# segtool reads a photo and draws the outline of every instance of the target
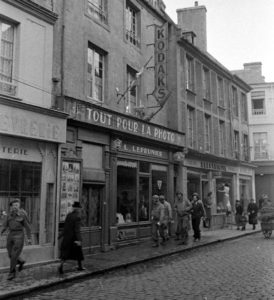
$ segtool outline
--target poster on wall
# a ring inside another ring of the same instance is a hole
[[[81,166],[80,162],[67,161],[63,161],[62,163],[61,176],[61,185],[60,208],[60,219],[59,217],[60,222],[64,222],[67,214],[71,211],[72,204],[76,201],[77,202],[81,201],[80,200],[80,172]]]

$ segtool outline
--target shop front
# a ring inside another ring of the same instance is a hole
[[[82,231],[84,251],[89,254],[97,250],[105,251],[120,244],[135,242],[139,239],[150,237],[151,233],[151,200],[153,194],[164,194],[172,204],[174,200],[174,186],[182,181],[181,176],[176,176],[173,154],[182,151],[184,144],[184,135],[178,132],[128,116],[123,115],[88,103],[78,104],[77,100],[65,99],[65,111],[72,116],[74,120],[69,120],[67,137],[71,137],[63,147],[61,156],[64,161],[80,162],[80,187],[79,200],[82,204],[84,217]]]
[[[234,162],[234,166],[232,163],[222,162],[218,163],[210,160],[202,160],[195,158],[185,158],[184,165],[186,169],[187,179],[187,194],[190,199],[193,192],[197,192],[202,200],[206,198],[208,193],[212,192],[213,197],[212,214],[212,228],[220,228],[224,226],[226,222],[234,222],[233,212],[235,207],[235,203],[237,199],[241,200],[246,210],[246,208],[251,198],[255,196],[254,179],[254,166],[250,165],[244,167]],[[226,214],[228,210],[228,200],[231,207],[232,213],[231,217],[227,219]]]
[[[55,258],[55,240],[56,220],[55,209],[57,202],[56,192],[58,183],[58,169],[59,145],[65,141],[66,125],[66,115],[61,113],[17,102],[10,102],[0,98],[0,226],[2,226],[9,211],[9,203],[12,198],[19,198],[21,201],[21,207],[25,209],[28,215],[31,225],[31,235],[32,245],[25,247],[24,256],[29,263],[39,262],[49,260]],[[7,258],[6,243],[6,235],[2,235],[0,239],[0,268],[7,267],[9,263]]]

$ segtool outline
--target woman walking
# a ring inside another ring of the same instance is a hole
[[[257,229],[256,228],[257,221],[258,207],[255,201],[255,199],[251,199],[250,204],[249,202],[247,210],[249,217],[249,224],[253,225],[253,230]]]

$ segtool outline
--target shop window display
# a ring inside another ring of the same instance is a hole
[[[0,224],[3,223],[9,211],[9,203],[12,198],[19,198],[21,201],[21,207],[26,210],[31,224],[32,244],[39,244],[39,227],[40,205],[41,168],[41,163],[36,163],[6,160],[0,160],[0,174],[1,178],[0,183]],[[0,244],[0,248],[5,248],[5,243],[1,238]]]

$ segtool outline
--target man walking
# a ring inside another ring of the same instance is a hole
[[[159,232],[164,241],[163,229],[164,219],[164,208],[163,204],[160,203],[158,195],[153,195],[152,198],[153,205],[151,214],[152,222],[152,238],[154,242],[155,243],[151,246],[154,247],[158,247],[159,245]]]
[[[171,228],[172,214],[172,210],[171,205],[166,199],[164,195],[160,195],[159,198],[160,202],[164,205],[164,218],[165,228],[164,232],[165,240],[168,240],[171,235]]]
[[[23,268],[25,262],[20,256],[23,249],[24,243],[24,227],[27,234],[28,239],[28,243],[31,244],[31,231],[30,224],[28,219],[27,214],[24,210],[20,208],[20,199],[16,198],[10,201],[10,211],[4,224],[1,232],[1,236],[6,230],[10,230],[7,237],[7,249],[10,260],[10,269],[9,274],[7,279],[10,280],[14,279],[16,276],[16,265],[19,265],[18,269],[19,273]]]
[[[190,210],[192,209],[192,205],[188,199],[183,197],[183,193],[181,192],[177,192],[176,195],[177,196],[177,200],[175,204],[175,210],[177,214],[177,222],[176,235],[176,239],[174,240],[179,240],[181,236],[181,242],[180,240],[179,244],[184,245],[186,245],[188,241],[189,222],[189,218]]]
[[[81,265],[84,258],[82,250],[82,241],[80,232],[81,222],[81,216],[80,212],[81,210],[81,206],[79,202],[74,202],[72,206],[73,211],[68,214],[65,220],[63,232],[59,236],[59,238],[63,237],[61,245],[61,255],[60,253],[61,262],[58,268],[59,274],[63,274],[63,265],[66,260],[75,260],[78,262],[78,266],[77,270],[81,271],[86,269]]]

